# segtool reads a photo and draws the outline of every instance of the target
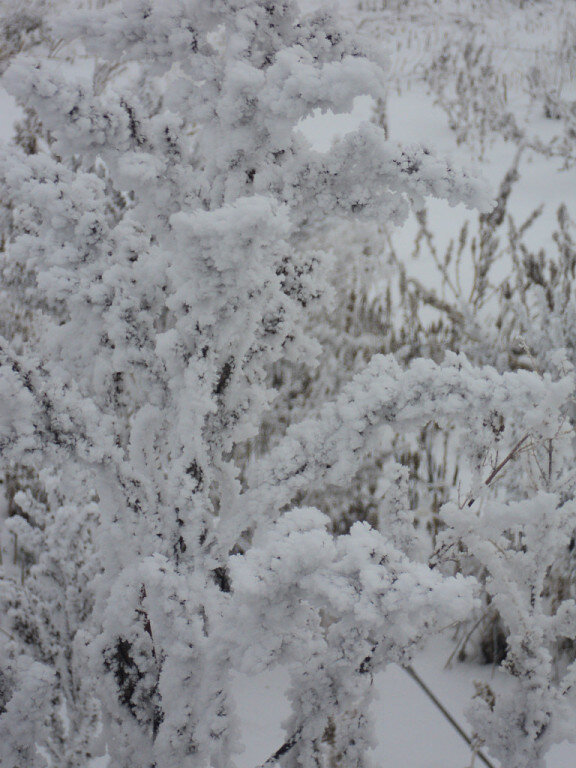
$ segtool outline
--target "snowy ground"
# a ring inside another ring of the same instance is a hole
[[[470,768],[472,760],[471,750],[441,713],[404,670],[392,664],[385,672],[374,678],[375,700],[373,704],[373,714],[378,745],[372,754],[376,768]],[[277,671],[255,677],[237,676],[236,695],[242,723],[242,739],[246,751],[238,757],[238,768],[257,768],[283,743],[285,736],[280,724],[289,713],[288,704],[283,694],[287,684],[287,675]],[[491,667],[455,663],[449,670],[443,668],[452,648],[445,638],[435,642],[419,656],[414,665],[418,674],[450,713],[469,734],[463,713],[474,693],[474,681],[488,682],[493,688],[506,683],[502,674]],[[547,761],[547,768],[575,768],[574,745],[566,743],[552,748]],[[484,764],[476,757],[473,768],[479,768]],[[495,768],[501,764],[491,760]]]

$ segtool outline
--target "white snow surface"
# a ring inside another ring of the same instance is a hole
[[[379,768],[470,768],[472,757],[471,749],[405,670],[391,664],[387,670],[374,678],[375,698],[372,708],[378,745],[372,753],[373,764]],[[245,750],[237,759],[238,768],[257,768],[283,744],[286,735],[281,726],[283,719],[289,715],[289,706],[284,694],[289,675],[280,671],[253,676],[237,675],[235,685],[237,704],[242,723],[242,739]],[[447,670],[445,664],[453,649],[447,633],[420,653],[413,665],[419,676],[468,734],[464,713],[474,692],[474,681],[487,683],[494,689],[506,684],[505,676],[493,667],[454,662]],[[566,742],[551,749],[547,759],[547,768],[574,768],[574,745]],[[484,763],[476,756],[474,766],[478,768]],[[492,758],[495,768],[505,768]]]

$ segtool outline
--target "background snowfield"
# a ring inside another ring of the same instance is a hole
[[[375,676],[373,709],[377,745],[373,752],[374,765],[380,768],[465,768],[482,765],[448,722],[405,671],[393,665],[384,673]],[[466,147],[456,145],[445,114],[418,84],[410,84],[399,93],[391,88],[387,109],[389,139],[403,145],[424,142],[441,156],[450,156],[455,165],[465,166],[486,177],[496,190],[515,153],[515,147],[503,141],[495,141],[480,162]],[[237,759],[238,768],[257,768],[283,743],[286,736],[281,723],[290,714],[285,694],[288,683],[288,675],[281,671],[250,677],[239,674],[235,680],[236,703],[241,722],[241,739],[246,749]],[[535,248],[550,246],[558,206],[565,203],[571,215],[576,215],[576,168],[561,170],[560,163],[528,153],[521,163],[521,177],[511,196],[510,209],[519,222],[544,202],[544,212],[530,231],[528,242]],[[453,648],[449,629],[415,657],[414,668],[468,733],[464,713],[474,693],[474,681],[482,681],[496,687],[507,684],[503,674],[493,667],[454,662],[448,670],[444,667]],[[319,151],[327,149],[335,136],[344,134],[371,117],[372,101],[359,96],[350,115],[319,114],[303,122],[299,128]],[[523,38],[506,47],[505,36],[511,32],[495,16],[486,27],[502,51],[502,60],[514,69],[514,57],[528,50],[536,55],[550,37],[558,33],[558,20],[552,16]],[[433,201],[428,204],[429,221],[441,248],[458,235],[459,228],[466,219],[473,221],[478,215],[459,206],[453,209],[443,202]],[[416,220],[412,217],[393,233],[393,243],[398,254],[405,254],[408,269],[415,269],[423,285],[436,286],[439,277],[434,265],[421,258],[417,263],[409,262],[416,230]],[[12,99],[0,88],[0,141],[9,140],[18,111]],[[576,746],[562,743],[552,749],[547,760],[547,768],[574,768]],[[0,527],[0,548],[4,564],[10,561],[12,543]],[[534,132],[546,132],[550,127],[544,119],[534,116]],[[396,71],[407,64],[400,59],[396,63],[391,49],[392,68]],[[92,768],[105,768],[106,757],[92,761]],[[454,14],[458,13],[462,3],[454,3]],[[418,59],[417,44],[410,53]],[[441,34],[430,28],[430,35]]]

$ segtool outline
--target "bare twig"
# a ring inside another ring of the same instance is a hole
[[[291,750],[296,744],[300,736],[303,727],[299,727],[281,747],[280,747],[264,762],[257,768],[275,768],[277,761]]]
[[[489,486],[499,472],[503,469],[506,464],[514,458],[528,438],[530,437],[530,433],[528,433],[521,438],[502,461],[494,468],[488,477],[484,482],[485,486]],[[473,505],[475,501],[475,498],[471,498],[467,503],[469,507]]]
[[[470,638],[479,625],[487,619],[489,613],[485,612],[487,613],[482,614],[478,620],[474,624],[463,640],[457,644],[447,660],[444,667],[446,669],[450,668],[454,657],[460,650],[465,651],[466,646]]]
[[[515,455],[519,450],[524,443],[529,437],[529,433],[527,433],[513,448],[509,453],[495,468],[485,482],[485,486],[489,486],[492,481],[501,470]]]
[[[461,737],[468,744],[474,755],[478,756],[488,768],[497,768],[475,744],[473,739],[467,735],[467,734],[418,674],[412,666],[402,667],[406,673],[412,678],[444,716]],[[258,768],[276,768],[277,761],[288,753],[297,743],[301,734],[302,727],[300,727],[263,763],[258,766]]]
[[[473,739],[470,738],[454,718],[443,705],[422,679],[416,672],[412,666],[408,666],[403,668],[406,672],[423,691],[458,733],[461,737],[469,746],[475,755],[481,759],[488,768],[495,768],[494,764],[475,746]]]

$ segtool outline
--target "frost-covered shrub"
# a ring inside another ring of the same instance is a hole
[[[485,496],[485,463],[499,447],[517,443],[521,424],[536,445],[557,437],[573,378],[474,366],[462,355],[401,365],[393,356],[376,354],[305,413],[291,414],[266,451],[245,461],[247,449],[276,395],[269,376],[280,360],[314,362],[321,348],[303,319],[304,309],[319,302],[327,256],[310,247],[310,234],[334,218],[399,223],[430,194],[490,210],[483,187],[421,148],[405,150],[387,145],[383,129],[365,124],[319,154],[295,128],[318,107],[346,112],[359,92],[382,98],[383,71],[326,11],[304,16],[292,0],[174,0],[160,4],[130,0],[59,22],[60,31],[124,74],[116,81],[51,58],[18,59],[3,80],[23,105],[33,110],[51,139],[50,152],[1,151],[1,196],[11,201],[3,268],[33,316],[34,334],[0,345],[0,443],[4,465],[27,467],[43,480],[45,500],[23,491],[16,497],[21,511],[10,524],[31,559],[22,573],[2,572],[1,741],[3,767],[54,764],[80,767],[107,747],[112,764],[126,768],[229,766],[239,743],[230,680],[234,669],[252,673],[282,664],[290,669],[292,710],[281,754],[285,766],[314,766],[326,758],[326,735],[346,766],[365,766],[372,739],[368,711],[373,673],[392,661],[406,665],[415,649],[434,629],[468,616],[474,604],[474,584],[410,556],[411,519],[397,462],[382,467],[381,532],[359,521],[339,536],[328,530],[330,518],[307,502],[320,488],[345,489],[375,451],[392,452],[394,434],[417,435],[432,421],[442,429],[455,424],[458,449],[469,470],[467,502]],[[572,507],[535,494],[519,515],[542,506],[566,517]],[[453,513],[455,535],[466,522]],[[523,741],[513,759],[532,748]],[[569,615],[565,601],[556,613]]]

